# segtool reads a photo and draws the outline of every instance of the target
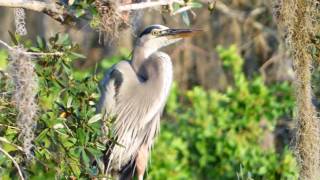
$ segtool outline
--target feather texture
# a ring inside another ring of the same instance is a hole
[[[141,65],[137,73],[129,61],[122,61],[115,65],[107,73],[103,81],[102,88],[102,94],[98,108],[98,111],[103,114],[103,122],[113,117],[115,118],[111,129],[115,139],[120,145],[114,144],[109,151],[106,166],[106,172],[117,171],[121,171],[122,168],[129,163],[133,163],[136,157],[138,151],[142,144],[146,144],[150,150],[160,126],[160,117],[166,101],[172,81],[173,76],[171,59],[167,54],[161,52],[157,52],[148,57]]]

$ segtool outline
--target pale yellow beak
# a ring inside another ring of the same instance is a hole
[[[203,32],[202,30],[190,29],[166,29],[165,31],[164,29],[160,36],[166,36],[170,38],[184,38],[191,37],[195,35],[199,34]]]

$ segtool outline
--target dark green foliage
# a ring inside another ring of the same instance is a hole
[[[33,179],[41,179],[45,177],[51,177],[64,178],[72,176],[81,177],[87,177],[93,175],[97,175],[97,169],[90,167],[92,162],[89,158],[98,159],[102,156],[102,151],[106,148],[97,140],[100,135],[99,116],[95,114],[95,106],[98,96],[98,82],[95,75],[78,78],[74,76],[74,71],[71,66],[71,62],[77,58],[82,58],[82,55],[75,53],[77,47],[71,43],[67,35],[58,34],[49,40],[48,44],[40,38],[37,38],[37,47],[30,47],[31,50],[48,52],[57,51],[64,52],[64,56],[47,56],[35,60],[37,64],[36,70],[39,77],[40,88],[38,94],[39,106],[42,108],[38,111],[39,116],[34,143],[34,154],[35,158],[30,162],[26,162],[22,161],[24,154],[13,146],[7,143],[1,143],[5,150],[20,160],[19,162],[27,167],[26,174]],[[0,123],[6,125],[15,126],[16,113],[10,101],[10,93],[1,96],[1,110]],[[5,126],[1,126],[0,136],[11,142],[9,143],[20,145],[20,141],[17,139],[19,131]],[[8,165],[6,157],[1,155],[0,167],[5,167],[0,172],[0,176],[7,177],[11,177],[16,174],[16,170],[11,163]],[[1,92],[11,92],[10,85],[8,81],[1,77]]]

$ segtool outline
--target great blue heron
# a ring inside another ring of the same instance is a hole
[[[121,61],[113,66],[106,74],[102,82],[102,93],[98,107],[98,111],[103,115],[103,128],[108,120],[113,119],[111,130],[114,137],[117,143],[107,142],[109,148],[106,153],[104,160],[105,165],[104,170],[106,174],[118,174],[119,179],[132,179],[135,170],[139,180],[143,179],[144,174],[148,161],[149,152],[155,137],[159,130],[160,116],[163,110],[172,82],[173,74],[171,58],[166,53],[158,51],[159,49],[174,43],[186,37],[196,34],[197,30],[185,29],[171,29],[162,25],[151,25],[144,30],[139,36],[136,44],[134,48],[131,61]]]

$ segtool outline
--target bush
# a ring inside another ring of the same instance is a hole
[[[58,51],[66,53],[62,57],[58,56],[46,56],[35,60],[36,64],[36,71],[39,78],[39,86],[38,99],[39,109],[33,149],[34,154],[34,158],[28,162],[24,161],[25,154],[21,151],[19,147],[22,143],[18,137],[20,129],[16,128],[15,121],[17,114],[14,107],[15,102],[11,103],[12,87],[8,77],[4,75],[0,76],[0,89],[2,94],[0,98],[1,103],[0,126],[1,147],[6,151],[14,156],[17,161],[24,169],[26,176],[32,179],[56,178],[61,179],[68,178],[72,176],[79,177],[87,177],[97,175],[97,169],[91,167],[90,157],[98,160],[102,155],[102,151],[106,148],[96,140],[100,135],[100,130],[99,123],[95,122],[99,120],[99,116],[95,115],[95,103],[98,97],[98,81],[96,75],[82,75],[74,71],[71,66],[72,60],[84,57],[74,52],[79,48],[72,43],[67,35],[58,34],[47,42],[40,38],[37,38],[37,44],[34,48],[27,40],[25,46],[34,51],[42,51],[47,52]],[[5,180],[11,177],[17,177],[17,172],[11,161],[4,155],[0,153],[0,177]]]
[[[12,37],[14,42],[20,41],[29,51],[54,52],[64,52],[64,56],[44,56],[35,60],[36,64],[36,71],[39,78],[39,86],[38,99],[39,109],[33,149],[34,157],[30,162],[25,161],[25,154],[21,150],[22,141],[18,138],[20,130],[16,126],[15,120],[17,116],[17,112],[14,107],[15,102],[11,102],[12,90],[12,84],[7,74],[1,71],[6,68],[6,62],[7,54],[1,51],[0,56],[0,141],[0,147],[10,154],[15,157],[16,161],[24,168],[25,175],[31,179],[42,179],[46,178],[55,179],[81,178],[86,179],[90,177],[100,177],[98,167],[92,166],[92,162],[101,160],[105,146],[98,141],[101,136],[101,130],[99,121],[101,117],[96,112],[95,106],[99,96],[99,82],[103,74],[96,76],[98,70],[103,70],[110,67],[114,63],[125,58],[121,56],[112,57],[98,65],[90,72],[82,72],[78,71],[72,67],[72,63],[77,59],[86,58],[82,55],[77,53],[79,47],[71,42],[68,35],[58,34],[47,41],[39,37],[34,47],[30,41],[21,39],[21,37]],[[18,175],[17,170],[12,162],[4,154],[0,153],[0,176],[3,180],[10,179]]]

